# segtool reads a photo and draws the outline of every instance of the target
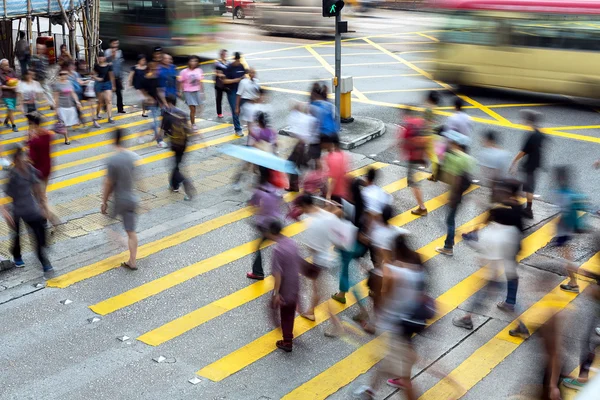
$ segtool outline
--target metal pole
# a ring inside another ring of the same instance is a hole
[[[341,94],[341,88],[340,84],[341,76],[341,34],[339,31],[339,26],[341,19],[341,12],[338,12],[335,18],[335,79],[335,106],[337,110],[337,121],[339,125],[341,118],[340,114]]]

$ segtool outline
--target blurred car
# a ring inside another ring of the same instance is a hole
[[[247,15],[251,13],[251,10],[254,6],[255,0],[226,0],[225,4],[227,12],[232,12],[236,18],[241,19],[245,18]]]
[[[226,4],[226,0],[202,0],[203,4],[204,3],[212,4],[214,13],[214,15],[219,16],[224,15],[227,11]]]
[[[322,0],[282,0],[277,3],[259,3],[256,7],[256,25],[261,29],[267,32],[281,34],[286,34],[307,36],[322,35],[333,35],[335,32],[335,18],[322,18]]]

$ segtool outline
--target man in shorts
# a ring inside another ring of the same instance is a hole
[[[14,113],[16,109],[17,99],[17,92],[16,92],[18,80],[15,72],[10,67],[8,59],[2,59],[0,62],[0,81],[2,92],[2,99],[7,109],[7,116],[4,121],[5,127],[9,127],[9,122],[12,127],[12,131],[17,132],[18,130],[14,121]],[[9,82],[14,79],[15,85],[9,85]]]
[[[128,236],[129,260],[120,265],[133,270],[137,269],[136,262],[136,258],[138,243],[137,235],[135,230],[136,218],[136,210],[138,201],[137,197],[133,191],[134,174],[135,162],[139,159],[138,155],[122,147],[121,143],[121,139],[124,134],[124,130],[118,129],[115,132],[115,154],[108,159],[107,174],[104,185],[101,211],[104,215],[108,213],[108,201],[111,195],[114,194],[114,204],[113,215],[122,217],[125,230]]]
[[[521,150],[514,159],[511,166],[511,171],[515,171],[517,163],[524,157],[527,156],[523,165],[523,169],[525,174],[525,178],[523,186],[523,190],[526,194],[527,200],[527,205],[523,213],[524,217],[529,219],[533,219],[532,205],[533,197],[537,179],[536,180],[537,170],[541,167],[542,155],[542,147],[545,137],[539,130],[539,126],[540,114],[531,110],[524,110],[522,114],[525,123],[532,131],[526,140]]]

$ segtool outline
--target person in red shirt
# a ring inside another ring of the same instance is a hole
[[[422,117],[414,115],[412,111],[407,109],[402,126],[399,133],[400,147],[404,155],[408,165],[407,177],[409,185],[419,207],[411,211],[412,215],[423,216],[427,215],[427,210],[424,204],[421,190],[415,177],[419,167],[425,164],[425,156],[426,142],[428,139],[424,134],[425,121]]]
[[[46,192],[52,167],[50,152],[53,133],[45,129],[40,126],[42,121],[40,113],[31,113],[27,115],[31,137],[29,141],[29,155],[32,165],[39,171],[42,187],[40,202],[41,207],[46,217],[54,226],[61,222],[56,215],[51,212],[48,202]]]
[[[337,137],[333,137],[328,145],[329,152],[324,159],[327,170],[327,176],[329,180],[327,195],[327,199],[335,201],[341,204],[341,199],[347,199],[349,194],[349,182],[347,176],[349,169],[349,160],[347,154],[341,150],[339,140]]]

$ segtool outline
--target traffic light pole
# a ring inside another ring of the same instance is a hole
[[[335,17],[335,84],[335,106],[337,110],[337,121],[339,125],[341,118],[340,112],[341,98],[341,39],[340,26],[341,16],[341,12],[338,12]]]

